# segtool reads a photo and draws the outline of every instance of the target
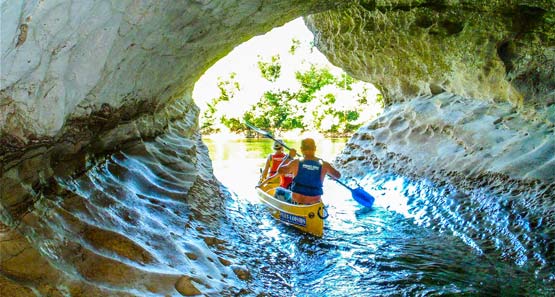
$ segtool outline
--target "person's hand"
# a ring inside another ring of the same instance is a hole
[[[293,159],[295,158],[297,154],[295,149],[290,149],[289,154],[289,158]]]

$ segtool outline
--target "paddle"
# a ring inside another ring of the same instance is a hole
[[[330,178],[346,188],[351,191],[352,198],[360,204],[366,207],[372,207],[375,200],[375,198],[364,190],[363,188],[359,186],[355,189],[350,187],[343,182],[330,176]],[[246,126],[267,138],[269,138],[279,143],[284,147],[289,150],[291,150],[291,148],[281,141],[275,138],[268,132],[260,129],[246,122],[245,123]]]

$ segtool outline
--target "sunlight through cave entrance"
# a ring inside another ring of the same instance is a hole
[[[352,78],[340,68],[333,66],[314,45],[314,38],[301,17],[263,35],[255,37],[238,46],[204,73],[194,87],[193,98],[200,109],[199,120],[203,140],[208,147],[216,177],[233,192],[242,197],[256,197],[252,188],[260,177],[260,169],[264,164],[266,156],[272,152],[272,140],[264,138],[244,125],[245,120],[281,139],[291,147],[298,148],[301,138],[312,137],[317,141],[317,156],[331,162],[342,151],[347,141],[362,125],[375,119],[383,110],[383,101],[380,93],[372,84]],[[241,174],[236,174],[239,167]]]

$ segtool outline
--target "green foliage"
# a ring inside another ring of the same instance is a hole
[[[263,95],[260,101],[255,105],[251,109],[244,118],[254,123],[258,123],[262,125],[267,129],[273,131],[277,130],[279,131],[290,130],[296,128],[303,128],[301,116],[296,113],[296,106],[292,103],[293,95],[288,91],[280,91],[276,92],[270,91],[266,91]]]
[[[203,134],[208,134],[217,133],[221,131],[218,127],[217,116],[218,110],[217,106],[218,106],[220,102],[225,102],[233,100],[238,91],[240,91],[240,87],[239,82],[235,81],[236,73],[231,72],[229,76],[228,80],[224,80],[220,77],[218,77],[217,85],[220,92],[220,96],[212,99],[207,105],[207,109],[203,112],[202,117],[202,124],[200,128]]]
[[[275,134],[284,131],[298,129],[302,131],[315,130],[321,133],[333,135],[342,134],[353,134],[362,124],[361,114],[368,106],[369,98],[369,91],[366,87],[356,94],[345,98],[337,99],[341,92],[334,91],[322,92],[323,87],[332,86],[337,90],[352,91],[352,86],[359,82],[345,73],[336,78],[329,69],[311,64],[308,70],[295,72],[295,77],[301,87],[294,91],[289,90],[273,89],[265,91],[257,103],[251,106],[248,110],[238,117],[230,117],[225,115],[225,111],[218,110],[221,102],[235,102],[235,97],[241,86],[235,81],[235,73],[231,74],[227,80],[218,79],[218,87],[221,95],[211,100],[202,116],[204,121],[201,129],[203,133],[212,133],[219,132],[221,127],[226,126],[232,133],[250,133],[248,129],[242,122],[247,121],[260,128]],[[281,74],[281,67],[279,55],[271,57],[271,62],[257,61],[262,77],[271,82],[275,82]],[[296,50],[297,43],[293,39],[292,53]],[[383,97],[379,94],[378,99],[383,107]],[[345,97],[344,91],[341,96]]]
[[[244,125],[243,125],[239,119],[233,118],[227,118],[226,116],[222,116],[220,119],[221,123],[227,127],[230,131],[236,133],[244,131],[245,129]]]
[[[330,93],[328,93],[323,97],[322,104],[327,105],[331,105],[335,103],[336,101],[336,99],[334,95]]]
[[[337,79],[335,83],[336,86],[343,89],[348,90],[352,90],[351,84],[355,83],[355,79],[345,73],[343,73],[340,78]]]
[[[306,90],[301,89],[296,95],[295,98],[298,102],[302,103],[306,103],[310,102],[315,98],[312,94],[312,92],[309,92]]]
[[[307,93],[312,94],[319,90],[323,87],[327,85],[333,84],[336,80],[332,73],[326,68],[318,68],[317,69],[315,65],[311,65],[310,69],[305,72],[295,72],[295,76],[297,80],[301,83],[302,89],[303,87]]]
[[[218,81],[217,85],[219,89],[221,94],[218,98],[217,102],[226,101],[228,101],[235,96],[236,92],[240,91],[240,86],[238,82],[234,81],[235,77],[236,77],[236,73],[233,72],[229,74],[229,80],[225,80],[225,81],[220,77],[218,77]]]
[[[376,102],[378,102],[383,109],[385,106],[385,102],[384,98],[382,94],[377,94],[376,98]]]
[[[367,95],[368,97],[368,92],[369,90],[365,87],[363,87],[362,93],[357,93],[357,100],[358,104],[363,105],[364,105],[368,104],[368,100]],[[382,107],[383,109],[383,106]]]
[[[281,69],[280,56],[276,55],[271,57],[271,61],[270,62],[258,61],[258,67],[261,73],[262,77],[269,81],[270,82],[276,82],[279,77],[280,77],[281,73]],[[260,55],[259,58],[261,58]]]
[[[292,38],[291,42],[292,42],[291,46],[289,50],[289,52],[291,55],[295,55],[296,51],[300,46],[300,41],[298,39]]]

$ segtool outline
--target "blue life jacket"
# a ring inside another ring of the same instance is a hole
[[[321,174],[323,165],[320,160],[303,160],[305,159],[299,161],[299,166],[297,175],[294,178],[291,186],[291,190],[296,193],[309,196],[317,196],[323,194],[323,185],[321,179]]]

